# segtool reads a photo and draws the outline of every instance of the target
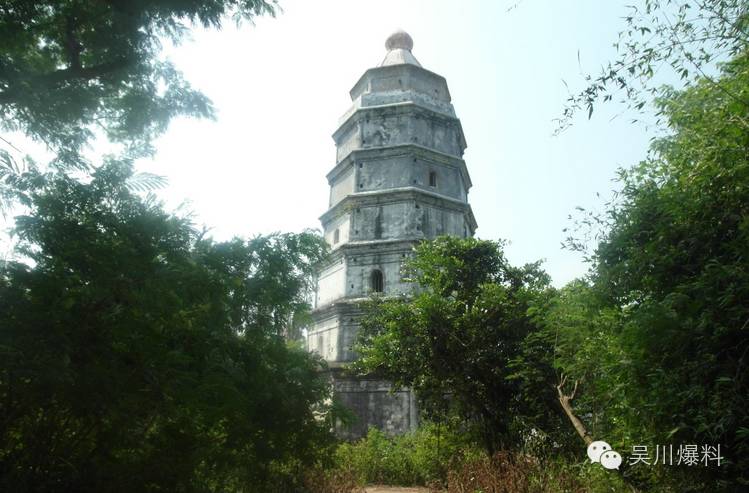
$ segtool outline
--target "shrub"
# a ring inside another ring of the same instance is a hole
[[[341,468],[331,469],[326,470],[318,467],[307,472],[304,476],[304,485],[307,491],[311,493],[361,493],[363,490],[357,487],[357,479],[353,471]]]
[[[445,426],[427,423],[416,431],[395,437],[389,437],[375,428],[371,428],[366,437],[356,442],[341,444],[336,451],[335,457],[336,469],[340,471],[349,471],[360,485],[371,483],[408,485],[421,485],[444,481],[451,460],[455,457],[469,454],[472,449],[466,436]]]
[[[454,424],[447,426],[426,422],[420,429],[407,434],[391,437],[374,428],[370,429],[367,436],[354,443],[341,443],[335,451],[333,467],[326,470],[318,469],[309,474],[304,483],[311,493],[347,493],[355,491],[354,487],[370,484],[387,484],[403,486],[428,486],[432,491],[446,493],[612,493],[633,491],[618,472],[604,469],[600,465],[559,453],[536,455],[514,451],[501,451],[490,457],[475,444],[475,437]]]
[[[544,460],[532,456],[520,453],[503,451],[495,454],[490,458],[484,455],[457,464],[448,471],[446,493],[567,493],[586,493],[627,492],[632,490],[618,473],[604,469],[599,465],[586,462],[576,463],[563,456]]]

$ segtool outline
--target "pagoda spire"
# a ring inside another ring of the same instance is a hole
[[[413,48],[413,40],[409,34],[402,30],[397,30],[386,39],[385,46],[388,51],[385,57],[379,66],[384,66],[405,64],[409,64],[421,67],[421,65],[411,52]]]

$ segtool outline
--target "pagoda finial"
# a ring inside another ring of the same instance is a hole
[[[410,35],[406,32],[399,29],[389,36],[385,42],[385,46],[388,51],[391,51],[397,49],[404,49],[410,52],[413,48],[413,40]]]
[[[386,39],[385,46],[388,51],[380,66],[408,64],[417,66],[421,66],[411,52],[413,45],[413,40],[409,34],[402,30],[397,30]]]

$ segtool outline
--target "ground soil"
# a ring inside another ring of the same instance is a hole
[[[429,490],[426,488],[414,487],[399,487],[376,485],[366,487],[364,491],[367,493],[429,493]]]

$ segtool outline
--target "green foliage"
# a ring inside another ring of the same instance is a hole
[[[490,457],[484,454],[480,454],[455,463],[448,474],[445,493],[481,492],[504,493],[615,493],[632,491],[625,483],[620,476],[604,469],[597,464],[593,464],[588,461],[578,462],[562,454],[557,454],[543,459],[516,452],[502,451]],[[664,489],[657,490],[663,493],[676,493],[676,490]]]
[[[651,157],[631,169],[620,171],[621,193],[602,222],[608,227],[593,257],[592,285],[577,284],[566,287],[545,314],[547,327],[559,335],[556,365],[583,383],[576,408],[595,432],[610,440],[613,446],[672,444],[720,445],[725,458],[720,467],[636,469],[626,472],[643,484],[677,483],[681,491],[730,490],[749,485],[747,454],[749,450],[749,399],[748,363],[749,345],[749,260],[746,254],[749,243],[749,129],[744,101],[749,101],[749,56],[745,52],[723,66],[719,80],[703,79],[686,91],[665,90],[656,104],[669,123],[671,134],[653,141]]]
[[[361,372],[377,372],[399,385],[414,388],[426,415],[437,418],[455,414],[479,426],[482,442],[490,452],[508,443],[523,441],[522,428],[530,428],[530,421],[518,428],[515,422],[539,416],[538,409],[554,399],[549,363],[536,369],[546,375],[532,374],[524,358],[534,344],[537,351],[540,341],[532,344],[527,339],[537,328],[529,312],[531,306],[546,295],[548,277],[534,264],[520,268],[511,266],[502,255],[501,243],[441,236],[434,241],[421,243],[407,266],[408,278],[419,285],[420,291],[409,299],[375,299],[368,308],[368,315],[363,319],[357,348],[360,358],[355,366]]]
[[[669,71],[688,86],[699,81],[717,83],[706,75],[711,72],[717,62],[737,56],[749,47],[749,8],[745,0],[644,0],[628,6],[629,13],[623,18],[627,26],[620,33],[614,45],[618,56],[603,67],[599,75],[586,75],[585,80],[587,87],[570,96],[559,123],[559,130],[569,127],[573,115],[582,110],[590,117],[596,104],[618,97],[631,108],[641,110],[652,97],[661,95],[661,88],[656,78],[659,72]],[[749,101],[723,87],[723,93],[748,109]]]
[[[400,440],[391,440],[380,431],[371,427],[367,436],[357,443],[353,444],[343,443],[336,452],[336,461],[345,469],[351,469],[356,472],[358,483],[363,485],[372,483],[383,484],[409,485],[418,483],[416,472],[408,450],[401,446]]]
[[[228,14],[237,21],[275,12],[275,3],[262,0],[223,0],[200,2],[189,0],[152,0],[85,2],[66,0],[29,1],[15,0],[0,4],[0,119],[3,130],[18,130],[48,146],[56,155],[56,164],[69,167],[87,167],[80,149],[95,136],[95,131],[103,132],[110,141],[125,144],[131,157],[151,152],[150,141],[164,131],[168,122],[177,115],[209,116],[213,113],[210,101],[192,88],[170,62],[159,58],[162,38],[178,43],[188,30],[189,23],[218,28]]]
[[[26,172],[21,193],[31,212],[17,218],[16,233],[21,239],[19,250],[28,263],[12,262],[0,266],[0,487],[5,491],[275,491],[293,491],[288,485],[305,465],[317,461],[316,452],[331,437],[319,417],[329,388],[319,375],[322,362],[301,348],[287,345],[282,333],[305,308],[312,267],[326,252],[321,237],[309,233],[277,235],[216,243],[197,233],[186,219],[169,215],[151,198],[142,200],[127,187],[131,167],[112,161],[96,171],[88,184],[59,173]]]
[[[630,379],[630,361],[623,348],[619,338],[622,317],[619,309],[604,306],[594,290],[587,284],[581,281],[574,281],[558,291],[539,314],[542,319],[547,337],[554,339],[553,365],[570,380],[579,383],[574,405],[577,416],[586,416],[586,425],[592,437],[603,437],[616,449],[622,449],[625,443],[632,443],[632,431],[627,425],[627,419],[638,412],[638,403],[628,402],[626,389],[638,385]],[[578,437],[574,437],[576,449],[582,448]]]
[[[644,387],[643,401],[652,402],[649,411],[653,433],[665,439],[667,432],[673,440],[691,440],[697,443],[720,444],[732,453],[728,464],[716,475],[736,476],[747,485],[749,439],[738,432],[748,425],[749,387],[747,364],[749,317],[749,261],[746,256],[749,234],[749,126],[745,120],[746,106],[725,95],[723,88],[749,101],[749,57],[745,54],[725,66],[719,89],[706,80],[686,92],[671,94],[657,103],[670,122],[674,134],[654,142],[655,157],[621,177],[624,184],[622,204],[611,212],[614,223],[605,242],[599,247],[596,279],[612,302],[629,304],[621,340],[633,360],[633,375]]]
[[[635,490],[619,475],[585,459],[581,460],[577,454],[576,460],[568,457],[559,457],[549,458],[541,464],[542,468],[533,478],[532,482],[546,487],[550,493],[566,493],[572,489],[567,485],[577,484],[581,491],[588,493],[629,493]],[[657,491],[661,493],[678,493],[679,489],[672,489],[664,484],[659,484]],[[530,491],[535,491],[532,487]]]
[[[434,423],[426,423],[417,430],[400,436],[389,437],[375,428],[370,428],[368,435],[357,442],[340,444],[335,454],[335,468],[340,471],[349,471],[360,485],[372,484],[421,485],[444,482],[449,465],[460,457],[473,456],[478,453],[471,445],[465,433],[459,431],[453,426],[438,425]]]
[[[516,451],[500,451],[490,457],[472,443],[472,439],[455,421],[448,425],[426,424],[416,431],[401,436],[389,437],[374,428],[358,442],[341,444],[336,451],[334,465],[326,472],[329,477],[339,479],[338,484],[346,484],[348,489],[329,489],[336,492],[352,491],[354,485],[385,484],[408,486],[427,485],[436,491],[455,492],[493,491],[508,493],[572,493],[602,493],[630,491],[620,476],[580,458],[573,458],[559,451],[542,458]],[[348,478],[348,482],[341,482],[339,478]]]

